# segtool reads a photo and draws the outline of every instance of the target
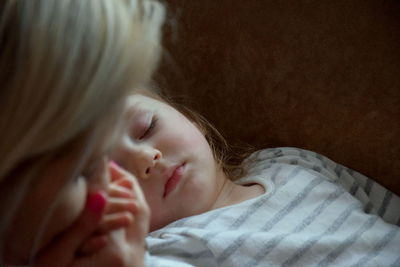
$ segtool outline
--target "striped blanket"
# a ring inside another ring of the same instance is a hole
[[[237,267],[263,266],[400,266],[400,198],[365,176],[357,172],[336,163],[321,155],[309,151],[293,148],[277,148],[257,151],[244,161],[246,176],[236,182],[243,184],[257,183],[265,187],[265,194],[238,204],[214,210],[198,215],[182,219],[149,234],[147,241],[150,253],[146,258],[148,266],[202,266],[206,267],[217,266]]]

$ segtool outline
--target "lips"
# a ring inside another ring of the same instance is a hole
[[[182,164],[174,167],[173,167],[170,169],[168,177],[169,177],[166,182],[164,188],[163,198],[165,198],[176,188],[180,181],[182,177],[183,172],[185,165],[185,163]]]

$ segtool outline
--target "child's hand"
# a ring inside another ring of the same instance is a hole
[[[138,207],[137,200],[133,192],[132,186],[132,182],[122,176],[122,178],[114,175],[108,190],[108,204],[104,215],[96,231],[90,239],[86,241],[80,250],[80,254],[91,254],[102,248],[99,244],[103,243],[107,234],[114,230],[127,227],[134,221],[134,214],[138,212]]]
[[[115,181],[110,184],[108,192],[109,197],[108,200],[108,205],[106,210],[106,214],[104,215],[98,231],[100,233],[107,233],[113,230],[120,228],[129,226],[134,220],[134,214],[138,213],[138,208],[137,199],[134,194],[133,191],[119,185]]]
[[[135,263],[143,262],[143,258],[145,250],[145,238],[148,232],[149,224],[150,211],[139,185],[135,178],[129,173],[125,171],[115,164],[110,164],[111,183],[108,192],[109,196],[107,210],[95,234],[85,242],[79,251],[83,255],[90,255],[102,250],[104,242],[109,242],[108,246],[117,247],[116,251],[125,259],[125,264],[129,266],[141,266]]]
[[[62,267],[78,265],[79,267],[81,260],[76,257],[76,252],[83,241],[94,232],[98,226],[106,207],[106,196],[102,193],[98,192],[88,196],[86,207],[78,219],[55,240],[44,249],[39,254],[35,260],[34,266],[44,267],[47,266],[57,266]],[[97,247],[105,246],[105,243],[98,242]]]
[[[79,251],[79,255],[86,255],[93,254],[105,246],[102,244],[107,242],[107,236],[111,231],[122,228],[128,227],[134,220],[134,214],[138,211],[133,193],[125,188],[113,183],[109,186],[108,195],[108,203],[105,214],[103,216],[96,230],[93,234],[81,247]]]
[[[133,195],[128,201],[120,203],[115,203],[114,207],[118,210],[125,209],[125,211],[130,211],[133,216],[134,221],[130,226],[128,232],[131,238],[135,239],[139,238],[143,240],[147,236],[149,228],[150,218],[150,209],[146,201],[142,190],[137,180],[128,172],[124,170],[116,164],[110,164],[111,182],[113,190],[115,190],[115,195],[119,195],[121,196],[127,191]],[[133,233],[134,237],[131,236]]]
[[[108,192],[110,196],[107,200],[104,195],[99,193],[89,196],[86,208],[82,214],[73,225],[47,247],[40,254],[35,262],[34,266],[80,267],[133,266],[137,267],[144,266],[145,238],[148,232],[150,211],[138,183],[134,177],[117,166],[110,166],[112,181]],[[89,204],[95,200],[94,206]],[[101,201],[104,205],[99,205]],[[106,207],[106,202],[109,202]]]

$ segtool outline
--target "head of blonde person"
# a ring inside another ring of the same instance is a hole
[[[148,82],[158,61],[160,28],[164,17],[164,8],[154,0],[3,0],[0,4],[0,205],[0,265],[9,260],[18,264],[25,264],[43,247],[72,223],[83,209],[87,194],[92,190],[101,190],[105,185],[107,153],[112,147],[122,123],[125,97],[132,91]]]

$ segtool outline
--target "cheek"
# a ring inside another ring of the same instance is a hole
[[[158,214],[162,209],[161,208],[161,200],[162,202],[161,193],[162,195],[161,188],[161,184],[153,183],[146,181],[146,183],[144,183],[140,180],[138,179],[141,188],[145,197],[146,201],[148,204],[150,208],[152,213]]]
[[[168,131],[164,131],[160,137],[158,137],[162,140],[158,143],[163,145],[164,151],[174,153],[174,155],[179,155],[183,153],[187,153],[194,154],[198,157],[207,157],[212,156],[212,152],[210,147],[203,133],[199,129],[189,122],[188,123],[179,125],[179,132],[174,128]]]
[[[51,240],[55,235],[61,232],[70,226],[78,217],[83,210],[85,204],[87,193],[87,185],[86,181],[82,177],[79,180],[73,183],[69,186],[60,194],[60,198],[54,211],[52,217],[57,219],[49,223],[47,234],[47,241]]]
[[[170,213],[173,209],[173,207],[169,207],[167,203],[162,198],[162,193],[163,187],[158,183],[152,183],[152,181],[156,181],[156,179],[143,181],[139,179],[139,183],[144,194],[146,200],[149,206],[151,211],[150,224],[150,231],[154,231],[154,230],[158,229],[168,223],[170,219]]]
[[[145,195],[145,198],[150,208],[151,213],[150,222],[150,231],[152,231],[159,228],[161,224],[162,226],[165,219],[166,221],[167,215],[165,208],[165,205],[164,208],[161,204],[160,199],[155,198],[153,192],[150,192],[146,190],[143,190]]]
[[[186,212],[188,214],[185,216],[196,214],[207,211],[211,205],[215,198],[215,193],[216,187],[214,177],[212,173],[206,172],[195,172],[191,177],[192,179],[188,180],[183,189],[181,193],[181,210]]]
[[[87,190],[86,181],[79,181],[72,182],[58,194],[52,194],[59,190],[49,184],[41,184],[37,188],[33,188],[24,200],[24,205],[18,212],[11,227],[8,230],[7,245],[6,249],[8,253],[7,258],[11,261],[20,261],[21,263],[26,262],[30,254],[32,246],[38,237],[40,239],[38,249],[43,249],[55,236],[63,231],[78,217],[84,206],[86,198]],[[43,227],[45,228],[42,236],[37,236]],[[49,218],[48,222],[44,224],[45,218]],[[55,201],[57,202],[53,208]]]
[[[46,243],[52,239],[56,235],[64,231],[76,220],[83,211],[86,201],[87,196],[89,191],[94,192],[107,189],[109,182],[109,173],[107,167],[107,162],[105,159],[104,162],[99,165],[93,177],[88,178],[80,177],[78,180],[70,182],[62,191],[58,197],[58,201],[52,216],[55,220],[49,223],[47,234]]]

